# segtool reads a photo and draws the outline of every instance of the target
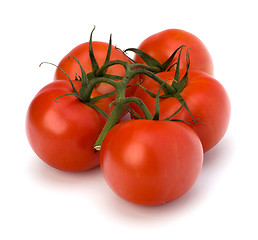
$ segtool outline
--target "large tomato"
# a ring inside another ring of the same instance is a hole
[[[92,168],[99,164],[99,154],[94,152],[93,146],[106,121],[105,117],[92,108],[83,103],[76,97],[72,95],[64,96],[55,101],[56,97],[74,92],[69,81],[63,80],[55,81],[47,85],[36,94],[28,109],[26,120],[26,130],[28,139],[31,146],[35,153],[44,161],[51,166],[58,169],[66,171],[80,171]],[[110,109],[107,108],[106,99],[102,99],[95,104],[109,113]],[[78,92],[82,83],[75,80],[74,85]],[[99,93],[92,92],[95,97]]]
[[[103,142],[100,155],[100,165],[105,179],[112,190],[122,198],[133,203],[143,205],[157,205],[168,202],[180,197],[192,187],[196,180],[201,170],[203,159],[203,153],[202,146],[199,139],[192,129],[184,123],[165,121],[143,120],[132,120],[120,123],[112,128],[106,136]]]
[[[182,91],[181,94],[195,119],[200,119],[198,124],[191,125],[191,127],[198,135],[203,145],[204,152],[206,152],[217,144],[223,137],[228,127],[230,116],[230,101],[226,91],[222,85],[222,84],[208,74],[200,71],[189,71],[189,79],[185,87]],[[170,98],[160,98],[159,107],[160,105],[160,119],[165,119],[173,114],[180,108],[181,104],[174,96]],[[141,98],[151,112],[154,115],[155,98],[150,97],[140,86],[135,92],[134,96]],[[145,80],[142,84],[145,88],[155,93],[157,93],[160,87],[154,80],[149,78]],[[191,122],[192,117],[184,107],[180,112],[176,114],[173,118]],[[161,78],[170,84],[175,75],[173,71],[168,72],[163,72],[156,74]],[[143,117],[141,110],[136,105],[132,104],[133,109]],[[180,74],[183,74],[182,70]],[[161,91],[160,95],[162,95]]]
[[[186,68],[187,64],[186,55],[186,49],[188,48],[190,53],[191,65],[191,69],[195,70],[199,70],[207,73],[213,76],[213,64],[212,59],[206,47],[201,40],[194,35],[186,31],[178,29],[168,29],[155,34],[147,38],[140,44],[138,48],[157,60],[159,63],[164,63],[177,48],[183,45],[185,45],[182,51],[181,59],[180,64],[180,68]],[[135,60],[140,63],[145,63],[140,57],[136,55]],[[177,60],[178,54],[176,56],[170,65],[174,64]]]
[[[74,80],[77,74],[77,77],[81,75],[81,71],[79,66],[77,62],[73,59],[69,58],[69,56],[76,57],[84,69],[86,73],[90,73],[93,71],[92,66],[91,60],[89,54],[89,42],[81,44],[77,46],[68,53],[60,62],[58,66],[66,72],[70,77]],[[108,49],[109,43],[93,41],[92,43],[94,55],[99,67],[103,65],[105,61]],[[111,51],[110,61],[117,60],[121,60],[126,62],[131,63],[128,57],[125,55],[118,49],[113,45]],[[119,76],[123,77],[125,73],[124,67],[120,65],[115,65],[107,68],[106,74]],[[104,83],[100,83],[96,88],[98,92],[104,94],[114,90],[114,89],[111,85]],[[59,69],[57,68],[54,76],[54,80],[66,79],[68,80],[67,76]],[[126,88],[126,95],[131,96],[135,90],[136,86]],[[134,85],[138,80],[139,76],[137,76],[131,80],[130,85]]]

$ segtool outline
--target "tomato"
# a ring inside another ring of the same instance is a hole
[[[228,127],[230,116],[230,101],[226,91],[222,85],[222,84],[208,74],[200,71],[189,71],[189,79],[184,89],[182,90],[181,95],[184,99],[194,118],[199,119],[197,124],[191,125],[191,127],[198,135],[202,143],[204,151],[205,152],[209,150],[219,142],[225,134]],[[173,97],[169,98],[160,98],[159,106],[160,108],[160,119],[165,119],[173,114],[180,108],[181,104],[176,98]],[[155,98],[150,97],[140,86],[135,92],[134,96],[141,98],[152,114],[154,114]],[[151,91],[157,93],[160,87],[153,79],[147,79],[142,84],[142,86]],[[191,122],[192,117],[184,107],[180,112],[176,114],[173,118]],[[171,84],[171,82],[174,77],[174,71],[164,72],[156,74],[161,78]],[[144,117],[138,106],[132,104],[133,109],[140,115]],[[183,74],[182,70],[180,74]],[[162,95],[161,91],[160,95]]]
[[[153,206],[169,202],[178,198],[188,191],[194,184],[201,170],[203,159],[203,150],[199,139],[192,129],[184,123],[165,121],[143,120],[132,120],[120,123],[112,128],[106,136],[103,142],[100,155],[100,165],[104,177],[111,189],[122,198],[128,201],[136,204]]]
[[[201,40],[194,35],[186,31],[178,29],[168,29],[155,34],[147,38],[140,44],[138,48],[157,60],[158,62],[163,63],[167,60],[178,47],[185,45],[182,51],[180,64],[180,68],[186,68],[187,64],[186,56],[186,52],[187,48],[189,48],[191,63],[191,70],[199,70],[207,73],[213,76],[213,64],[211,56],[206,47]],[[136,55],[135,60],[140,63],[145,63],[140,57]],[[178,52],[176,56],[170,65],[170,66],[177,61]],[[147,77],[143,77],[144,79]]]
[[[77,75],[77,77],[81,75],[81,71],[79,66],[77,62],[73,59],[68,59],[69,56],[76,57],[79,61],[86,73],[92,73],[92,65],[91,60],[89,54],[89,42],[80,44],[73,49],[62,59],[58,65],[63,70],[74,80]],[[105,61],[108,49],[108,43],[102,42],[92,41],[93,48],[93,52],[99,67],[103,65]],[[117,60],[121,60],[130,63],[132,62],[118,49],[114,46],[112,46],[110,61]],[[107,69],[106,74],[114,75],[123,77],[125,73],[124,67],[120,65],[113,65]],[[99,93],[104,94],[114,90],[113,86],[105,83],[100,83],[96,88]],[[54,80],[66,79],[68,80],[67,76],[59,69],[57,68],[55,73]],[[137,86],[133,86],[126,89],[126,95],[131,96],[135,90]],[[137,76],[131,80],[130,85],[134,85],[138,81],[139,77]]]
[[[64,96],[55,101],[56,98],[62,95],[72,93],[73,91],[69,81],[63,80],[52,82],[40,90],[33,99],[27,111],[26,124],[26,131],[29,142],[35,153],[45,162],[49,165],[60,170],[69,171],[80,171],[89,169],[99,165],[99,153],[94,153],[93,146],[106,121],[105,117],[95,110],[82,102],[76,97],[72,95]],[[106,108],[107,104],[103,102],[108,99],[102,99],[95,104],[107,111],[112,111]],[[77,91],[80,89],[81,81],[75,81],[74,85]],[[93,92],[93,95],[98,93]]]

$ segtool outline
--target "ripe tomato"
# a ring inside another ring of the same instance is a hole
[[[189,71],[189,79],[184,89],[182,90],[181,95],[184,99],[195,119],[199,119],[200,123],[190,126],[198,135],[203,145],[204,152],[206,152],[217,144],[223,137],[228,127],[230,116],[230,101],[226,91],[222,85],[215,79],[208,74],[198,71]],[[176,98],[172,97],[173,98],[160,98],[159,106],[160,108],[160,119],[165,119],[173,114],[180,108],[181,104]],[[140,86],[135,92],[134,96],[141,98],[152,114],[154,114],[155,98],[150,97]],[[160,87],[153,79],[147,79],[141,84],[147,89],[155,93],[157,93]],[[191,116],[187,110],[184,108],[172,118],[188,121],[192,120]],[[173,70],[168,72],[163,72],[156,74],[161,78],[169,83],[174,79],[174,74]],[[143,114],[137,105],[131,104],[135,111],[143,117]],[[161,91],[160,95],[162,95]]]
[[[59,96],[73,92],[70,82],[65,80],[55,81],[47,85],[36,94],[28,109],[26,120],[26,130],[28,139],[31,146],[35,153],[46,163],[55,168],[66,171],[80,171],[89,169],[99,165],[99,154],[94,152],[93,146],[106,121],[105,117],[92,108],[83,103],[76,97],[72,95],[61,97],[55,103],[55,99]],[[112,111],[106,108],[107,104],[102,103],[108,99],[102,99],[95,104],[107,111]],[[78,92],[82,83],[75,80],[74,85]]]
[[[201,40],[194,35],[186,31],[178,29],[168,29],[152,35],[143,41],[138,48],[157,60],[160,64],[164,63],[177,48],[185,44],[185,48],[183,48],[181,58],[180,64],[180,68],[186,68],[187,64],[186,55],[186,50],[188,47],[190,52],[191,66],[191,70],[199,70],[207,73],[213,76],[213,64],[212,59],[206,47]],[[135,60],[140,63],[145,63],[140,57],[136,55]],[[170,66],[178,60],[176,56],[170,65]]]
[[[203,150],[199,139],[192,129],[184,123],[165,121],[143,120],[131,120],[117,124],[111,129],[106,136],[103,142],[100,154],[100,165],[105,179],[112,190],[122,198],[133,203],[143,205],[157,205],[168,202],[180,197],[190,189],[195,182],[201,170],[203,159]]]
[[[81,71],[79,66],[77,62],[73,59],[68,59],[69,56],[76,57],[79,61],[86,73],[92,73],[92,65],[91,60],[89,54],[89,42],[80,44],[73,49],[62,59],[58,65],[63,70],[69,75],[71,79],[75,79],[76,75],[79,76],[81,75]],[[108,49],[108,43],[94,41],[92,42],[94,54],[99,67],[103,65],[105,61]],[[118,49],[114,46],[112,46],[110,61],[117,60],[121,60],[130,63],[132,62]],[[123,77],[125,73],[124,67],[120,65],[113,65],[107,69],[106,74],[114,75]],[[100,83],[95,89],[102,94],[108,93],[114,90],[113,86],[105,83]],[[54,80],[66,79],[68,80],[67,76],[59,69],[57,68],[55,73]],[[135,90],[136,86],[126,88],[126,95],[131,96]],[[138,81],[139,77],[137,76],[131,80],[130,85],[134,85]]]

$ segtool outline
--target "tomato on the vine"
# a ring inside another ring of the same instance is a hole
[[[157,205],[169,202],[178,198],[187,192],[194,184],[201,170],[203,159],[203,152],[201,143],[198,137],[186,123],[166,121],[142,120],[132,120],[120,123],[112,128],[106,136],[103,142],[100,154],[100,164],[102,171],[104,177],[111,189],[122,198],[133,203],[143,205]]]
[[[185,44],[184,50],[183,48],[182,53],[180,64],[180,68],[186,68],[187,64],[186,53],[186,49],[189,49],[190,53],[191,61],[191,70],[199,70],[207,73],[213,76],[213,63],[212,59],[208,50],[202,41],[194,35],[186,31],[178,29],[168,29],[150,36],[141,43],[138,48],[146,53],[155,59],[161,64],[165,62],[172,54],[176,49]],[[137,55],[135,55],[135,61],[143,64],[145,62]],[[178,57],[178,52],[176,56],[173,60],[169,66],[177,62]]]
[[[226,91],[220,82],[219,82],[208,74],[200,71],[189,71],[189,80],[180,94],[185,101],[189,109],[193,116],[199,123],[190,125],[193,130],[197,133],[203,145],[204,152],[206,152],[217,144],[225,134],[228,127],[230,116],[230,101]],[[175,113],[182,105],[174,96],[169,98],[160,98],[159,103],[160,119],[165,119]],[[155,112],[155,98],[152,98],[143,88],[139,87],[133,96],[141,98],[152,114]],[[144,81],[141,85],[152,92],[157,94],[161,86],[153,80],[149,78]],[[172,118],[187,121],[193,120],[191,115],[186,108],[183,108]],[[162,79],[171,84],[174,78],[175,71],[169,71],[167,72],[163,72],[156,74]],[[137,105],[132,104],[133,109],[143,118],[143,114]],[[163,90],[160,93],[162,96]],[[179,73],[182,75],[183,71]]]
[[[99,165],[99,153],[94,153],[93,146],[107,119],[94,109],[85,104],[75,96],[71,95],[65,95],[73,93],[72,87],[69,81],[63,80],[52,82],[40,90],[33,99],[28,109],[26,121],[26,131],[29,142],[35,153],[46,163],[55,168],[66,171],[80,171],[89,169]],[[102,99],[94,103],[109,114],[111,110],[106,102],[112,100],[106,99]],[[81,87],[81,81],[74,81],[73,85],[78,92]],[[94,90],[92,94],[94,96],[100,95]]]
[[[82,66],[86,73],[90,73],[93,71],[92,64],[89,51],[89,42],[87,42],[79,45],[74,48],[65,56],[63,58],[58,65],[62,69],[69,75],[72,80],[79,76],[81,72],[80,67],[77,62],[69,58],[71,56],[77,58]],[[105,62],[109,44],[104,42],[93,41],[92,43],[93,53],[99,67],[101,67]],[[130,59],[119,49],[112,45],[110,59],[110,61],[119,60],[126,61],[124,62],[132,63]],[[113,66],[109,67],[105,73],[111,76],[113,75],[123,77],[125,73],[124,67],[118,64]],[[96,90],[102,94],[108,93],[114,90],[114,87],[108,84],[104,83],[100,83],[100,84],[96,86]],[[127,87],[126,92],[126,96],[131,96],[136,88],[135,84],[138,82],[139,78],[137,75],[135,78],[131,80],[130,84],[128,84],[132,86]],[[54,76],[54,80],[68,79],[64,72],[57,68]]]

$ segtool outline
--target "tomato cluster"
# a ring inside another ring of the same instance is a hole
[[[57,66],[53,81],[41,89],[33,99],[28,109],[26,121],[26,132],[31,147],[42,160],[54,168],[65,171],[84,171],[100,165],[104,177],[110,188],[122,198],[136,204],[153,206],[168,202],[178,198],[188,191],[193,185],[198,177],[203,163],[204,153],[214,147],[223,137],[228,127],[230,116],[230,102],[226,91],[220,82],[213,77],[213,66],[212,59],[205,45],[194,35],[185,31],[177,29],[169,29],[153,35],[143,41],[138,48],[129,48],[123,51],[112,45],[111,36],[109,43],[92,41],[92,31],[89,42],[81,44],[70,51],[60,62]],[[131,51],[135,54],[133,59],[128,58],[127,51]],[[123,120],[126,113],[128,115],[127,120]]]

